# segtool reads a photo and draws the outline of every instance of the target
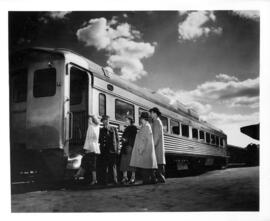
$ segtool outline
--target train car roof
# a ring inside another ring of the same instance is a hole
[[[71,50],[62,48],[52,48],[38,47],[29,48],[21,50],[21,52],[26,51],[39,51],[43,52],[60,54],[73,60],[74,59],[80,63],[77,65],[82,65],[82,67],[91,71],[96,77],[101,78],[124,89],[128,90],[137,95],[151,101],[156,103],[161,106],[174,112],[178,114],[184,115],[185,117],[190,118],[200,124],[209,129],[215,130],[217,132],[224,134],[224,132],[207,122],[201,120],[196,112],[192,109],[188,108],[183,104],[179,102],[176,104],[171,104],[169,99],[162,95],[150,90],[146,88],[142,88],[133,83],[123,79],[119,75],[110,72],[99,65],[95,63],[83,56]]]

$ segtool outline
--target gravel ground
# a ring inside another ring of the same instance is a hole
[[[122,187],[99,189],[78,188],[75,190],[40,191],[21,194],[13,194],[11,197],[12,212],[117,212],[170,211],[259,211],[259,167],[245,167],[243,168],[232,168],[223,170],[211,171],[201,175],[189,177],[173,178],[167,179],[166,184],[148,185],[142,185],[126,187]]]

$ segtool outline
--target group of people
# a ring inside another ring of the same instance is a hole
[[[98,181],[102,184],[107,184],[109,181],[109,175],[112,174],[112,179],[115,184],[118,184],[117,164],[120,162],[120,171],[122,172],[122,184],[135,184],[136,172],[140,172],[142,176],[143,184],[165,183],[165,158],[164,141],[163,126],[160,119],[161,113],[158,108],[154,107],[147,112],[142,112],[140,116],[140,126],[139,130],[134,124],[134,120],[127,116],[127,126],[124,131],[122,137],[122,144],[120,150],[120,142],[117,129],[109,124],[109,115],[102,116],[103,127],[100,127],[98,119],[94,115],[89,116],[88,128],[84,145],[84,155],[82,159],[81,166],[75,176],[77,178],[84,176],[86,172],[91,171],[92,177],[91,185],[97,184],[97,168],[98,170]],[[129,180],[128,176],[128,172],[132,173]],[[120,155],[120,161],[118,160]]]

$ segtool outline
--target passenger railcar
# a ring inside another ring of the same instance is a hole
[[[127,115],[135,119],[135,124],[139,125],[139,116],[142,111],[146,111],[155,106],[159,108],[162,113],[161,119],[164,125],[167,166],[168,171],[174,170],[195,169],[207,166],[225,167],[227,162],[226,151],[226,134],[204,121],[200,120],[198,115],[192,110],[187,108],[183,105],[172,106],[165,97],[144,89],[124,80],[89,60],[71,51],[64,49],[32,48],[19,51],[10,56],[10,131],[11,153],[11,163],[13,171],[17,171],[30,165],[55,179],[61,179],[67,169],[77,169],[80,164],[80,155],[86,134],[88,114],[94,114],[100,117],[105,114],[110,115],[110,123],[118,128],[120,136],[125,127],[124,119]]]

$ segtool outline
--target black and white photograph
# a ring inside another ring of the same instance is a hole
[[[265,195],[260,185],[269,177],[269,171],[262,171],[262,149],[270,146],[260,144],[261,107],[261,48],[263,13],[262,7],[212,9],[191,7],[186,10],[178,9],[128,10],[121,9],[95,10],[88,5],[80,10],[66,10],[28,9],[24,6],[14,10],[10,7],[6,12],[8,48],[7,65],[8,92],[5,96],[8,101],[8,132],[7,145],[9,157],[6,167],[10,175],[10,213],[48,213],[145,212],[208,212],[251,212],[259,214],[263,207],[261,203]]]

